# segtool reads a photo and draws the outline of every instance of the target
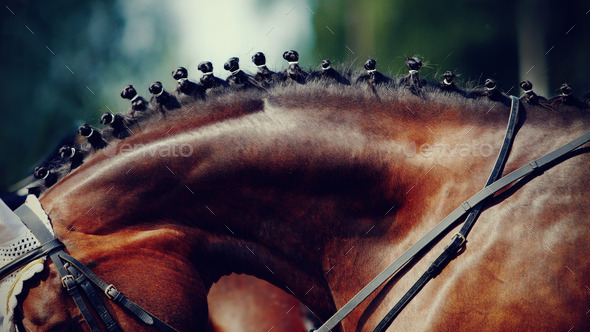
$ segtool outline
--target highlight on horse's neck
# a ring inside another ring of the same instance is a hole
[[[508,115],[507,98],[492,79],[485,80],[485,89],[462,90],[453,83],[454,74],[448,71],[439,85],[428,84],[418,73],[423,64],[416,56],[407,60],[409,75],[397,81],[377,71],[375,59],[367,61],[361,75],[335,72],[329,61],[323,62],[321,71],[308,73],[298,65],[299,54],[291,50],[282,55],[290,67],[279,74],[268,69],[262,52],[252,57],[259,70],[255,77],[240,71],[237,58],[231,58],[225,66],[232,76],[226,81],[214,76],[211,62],[198,64],[203,76],[198,83],[189,80],[187,70],[181,66],[171,74],[179,82],[175,91],[168,93],[159,81],[151,85],[152,100],[143,99],[132,86],[126,86],[120,96],[131,101],[131,112],[123,115],[104,114],[100,122],[107,127],[102,131],[85,124],[78,130],[85,144],[60,149],[60,155],[65,161],[54,169],[39,167],[34,174],[43,183],[41,201],[54,224],[56,234],[82,262],[96,265],[97,272],[126,283],[135,276],[115,274],[113,259],[122,252],[132,256],[125,269],[163,276],[167,287],[179,294],[189,288],[196,324],[206,320],[206,294],[212,282],[231,272],[253,274],[295,295],[324,320],[447,213],[482,186],[498,151]],[[549,136],[559,128],[573,128],[587,106],[571,95],[571,87],[562,87],[562,95],[549,101],[533,93],[531,83],[525,81],[523,101],[529,112],[524,138],[529,141],[540,131]],[[369,299],[344,322],[346,329],[362,329],[381,301],[387,301],[400,289],[387,286]],[[507,168],[514,167],[540,145],[522,149],[510,159]],[[184,284],[171,283],[167,276],[179,273],[190,276]],[[172,315],[177,311],[162,307],[159,312]],[[405,287],[403,273],[394,280]],[[159,294],[151,292],[147,298],[157,299]]]
[[[224,123],[210,123],[181,131],[167,133],[160,129],[137,136],[135,142],[149,142],[128,151],[119,143],[113,156],[99,155],[68,176],[43,196],[44,206],[58,225],[56,232],[67,238],[77,239],[77,233],[123,235],[130,241],[162,241],[169,230],[198,246],[191,255],[207,285],[229,272],[245,272],[267,280],[284,289],[293,291],[325,320],[346,295],[330,291],[330,280],[344,271],[336,264],[345,253],[337,252],[343,242],[366,241],[397,241],[415,221],[403,212],[408,200],[427,190],[419,180],[437,182],[431,178],[441,173],[430,164],[437,163],[448,169],[455,168],[460,152],[457,138],[444,142],[452,150],[425,152],[424,144],[435,145],[437,132],[442,139],[457,129],[461,122],[424,123],[423,117],[395,119],[399,104],[377,105],[373,111],[382,113],[381,122],[324,106],[317,109],[300,109],[280,100],[266,103],[263,109],[229,119]],[[192,155],[162,156],[156,154],[171,146],[191,146]],[[466,132],[466,138],[490,132],[488,125]],[[139,225],[147,226],[142,235],[131,236],[127,229],[134,229]],[[424,109],[411,105],[415,112],[434,112],[432,108]],[[337,110],[340,115],[338,123],[330,119]],[[150,148],[155,148],[156,155],[150,157]],[[73,249],[85,250],[73,242]],[[461,162],[474,159],[468,154]],[[424,136],[423,125],[430,129]],[[154,230],[151,240],[148,230]]]

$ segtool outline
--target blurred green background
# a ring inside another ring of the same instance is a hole
[[[210,1],[174,1],[164,4],[160,1],[119,0],[85,1],[55,0],[50,1],[7,1],[0,10],[0,92],[0,193],[31,173],[34,166],[44,160],[64,136],[73,133],[83,121],[97,126],[99,115],[108,110],[124,112],[130,104],[119,97],[120,90],[127,84],[134,84],[142,95],[149,97],[146,86],[159,79],[169,91],[175,87],[170,72],[179,65],[189,68],[189,75],[196,78],[196,64],[203,60],[213,60],[218,76],[226,76],[221,68],[224,61],[231,56],[240,56],[244,70],[255,71],[248,58],[255,52],[261,50],[267,53],[270,66],[278,71],[287,65],[281,58],[282,51],[292,49],[300,50],[302,66],[315,69],[323,58],[359,69],[369,56],[378,60],[378,70],[396,76],[405,75],[405,57],[419,55],[427,65],[420,73],[428,79],[438,81],[446,70],[456,71],[462,84],[478,85],[488,77],[495,78],[503,90],[519,95],[518,83],[522,78],[531,79],[538,93],[556,95],[561,82],[573,84],[575,94],[580,96],[590,89],[590,43],[590,1],[515,0],[475,1],[376,0],[372,1],[330,0],[322,1],[262,0]]]

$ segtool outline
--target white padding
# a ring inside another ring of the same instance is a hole
[[[34,249],[41,246],[32,233],[27,229],[18,216],[7,207],[4,202],[0,200],[0,267],[4,266],[17,257]],[[11,332],[17,331],[13,320],[14,315],[13,311],[17,304],[16,296],[22,292],[24,282],[43,270],[46,257],[42,257],[17,271],[0,282],[0,318],[1,326],[0,331]],[[25,204],[32,209],[43,222],[53,235],[54,233],[51,224],[40,203],[35,195],[28,195]]]

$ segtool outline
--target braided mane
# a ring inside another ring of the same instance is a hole
[[[407,59],[408,75],[398,79],[390,77],[376,70],[376,61],[370,58],[364,65],[365,72],[346,70],[336,71],[328,60],[322,61],[320,70],[308,73],[298,65],[299,56],[296,51],[287,51],[282,56],[290,64],[282,72],[275,72],[266,67],[266,58],[260,51],[251,58],[259,70],[251,76],[240,69],[238,57],[231,57],[223,67],[232,74],[225,80],[214,76],[212,62],[202,62],[197,68],[204,73],[198,82],[188,81],[188,71],[182,66],[172,72],[172,76],[177,82],[176,88],[170,92],[165,90],[162,83],[158,81],[149,86],[152,96],[149,101],[140,96],[132,85],[126,86],[120,96],[131,101],[131,108],[124,114],[104,113],[101,118],[103,129],[93,128],[87,124],[80,126],[74,145],[61,147],[57,156],[53,156],[35,170],[36,183],[29,188],[29,192],[38,196],[70,172],[99,154],[95,153],[106,148],[115,153],[116,143],[122,140],[132,143],[147,143],[152,139],[198,126],[219,122],[263,110],[265,100],[300,107],[314,108],[330,105],[334,108],[338,100],[354,100],[359,109],[365,109],[373,104],[395,101],[431,102],[435,101],[447,105],[460,105],[469,110],[478,106],[492,109],[496,103],[510,105],[510,98],[498,89],[495,80],[487,79],[483,87],[465,90],[458,87],[453,80],[457,76],[451,72],[445,72],[441,82],[429,82],[419,77],[419,70],[422,66],[421,60],[415,57]],[[572,94],[572,88],[566,84],[561,85],[561,95],[548,99],[534,94],[530,81],[524,81],[519,84],[525,93],[520,99],[525,103],[554,111],[556,106],[564,105],[579,109],[590,108],[590,98],[581,101]]]

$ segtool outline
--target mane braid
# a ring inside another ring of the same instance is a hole
[[[486,107],[492,109],[495,103],[509,104],[510,98],[497,88],[495,80],[487,79],[483,88],[462,90],[452,81],[456,74],[449,72],[445,73],[443,82],[429,82],[419,77],[418,71],[422,65],[418,58],[412,57],[407,60],[409,74],[399,79],[391,78],[375,70],[376,61],[370,58],[364,65],[365,71],[352,71],[333,67],[329,60],[323,60],[320,70],[309,74],[298,65],[299,55],[294,51],[286,51],[282,57],[290,63],[280,74],[267,68],[265,55],[259,51],[251,59],[259,69],[253,76],[239,69],[238,58],[230,58],[224,68],[232,73],[226,81],[216,77],[212,74],[213,67],[210,62],[202,62],[198,67],[204,74],[198,83],[189,81],[187,69],[180,67],[171,73],[177,84],[173,92],[167,92],[159,81],[154,83],[148,88],[152,96],[149,102],[142,98],[131,85],[125,87],[120,96],[131,101],[131,105],[125,114],[104,113],[100,122],[105,126],[102,130],[86,125],[80,128],[80,133],[86,137],[77,136],[72,145],[64,146],[45,161],[35,172],[36,181],[29,188],[29,192],[38,196],[75,169],[101,155],[100,150],[122,140],[130,142],[145,143],[145,133],[164,136],[169,130],[171,121],[175,123],[174,133],[193,127],[239,117],[263,110],[264,98],[289,106],[299,106],[303,103],[312,108],[316,105],[329,103],[337,108],[338,100],[345,99],[359,101],[368,105],[380,105],[390,102],[437,102],[443,105],[454,105],[467,111],[476,107]],[[526,104],[556,111],[552,106],[558,104],[567,106],[564,113],[576,109],[589,109],[590,93],[583,102],[571,94],[571,87],[564,84],[561,89],[562,94],[549,100],[534,94],[531,82],[523,81],[520,85],[526,93],[520,98]],[[370,107],[360,108],[365,112],[371,112]],[[433,114],[413,116],[437,116],[437,111]]]

